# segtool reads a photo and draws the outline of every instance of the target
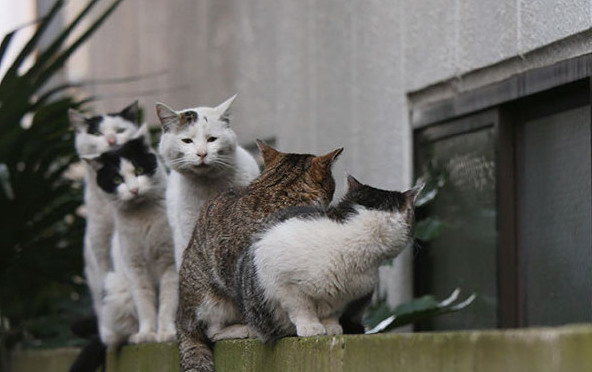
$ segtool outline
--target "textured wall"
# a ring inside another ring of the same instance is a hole
[[[341,192],[345,170],[364,181],[385,188],[403,188],[411,183],[411,135],[406,97],[408,93],[527,52],[589,28],[592,23],[592,0],[552,0],[323,0],[199,0],[127,0],[71,65],[70,73],[73,78],[111,78],[162,72],[158,75],[132,83],[89,87],[84,93],[101,95],[97,110],[117,109],[138,96],[148,110],[149,120],[154,122],[153,103],[159,100],[178,108],[202,104],[215,104],[238,91],[234,125],[243,143],[275,135],[281,149],[288,151],[327,152],[339,146],[346,148],[335,173]],[[410,294],[409,250],[394,268],[384,268],[383,285],[393,304]]]

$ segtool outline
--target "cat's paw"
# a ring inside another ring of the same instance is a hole
[[[248,335],[247,333],[247,338],[257,338],[259,337],[257,333],[254,329],[249,326],[247,326],[248,330],[247,329]]]
[[[164,331],[166,332],[159,332],[157,335],[157,342],[172,342],[176,341],[176,332],[170,332]]]
[[[330,324],[325,324],[326,334],[329,335],[341,335],[343,334],[343,330],[342,326],[338,323],[328,323]]]
[[[318,323],[307,323],[303,324],[300,324],[296,326],[297,330],[297,335],[301,337],[308,337],[315,336],[324,335],[326,334],[326,330],[324,326],[322,324]]]
[[[229,339],[242,339],[251,337],[252,332],[249,326],[241,324],[235,324],[230,326],[229,326],[222,329],[210,336],[211,340],[215,342],[220,340]]]
[[[129,342],[133,344],[150,343],[157,342],[157,333],[153,332],[139,332],[129,337]]]

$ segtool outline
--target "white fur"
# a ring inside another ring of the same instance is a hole
[[[219,192],[234,186],[246,186],[259,175],[259,168],[254,158],[243,148],[238,145],[235,133],[226,121],[221,119],[227,118],[234,96],[217,107],[197,107],[176,112],[161,104],[156,105],[164,129],[160,142],[159,151],[168,167],[172,169],[169,177],[166,196],[167,204],[167,212],[173,233],[175,249],[175,258],[177,269],[180,268],[183,253],[190,239],[201,208],[205,201]],[[182,125],[178,122],[179,115],[190,110],[198,113],[198,122]],[[217,139],[208,143],[208,138],[215,138]]]
[[[196,315],[196,319],[207,324],[208,324],[207,335],[209,339],[215,342],[225,339],[249,338],[253,338],[257,335],[250,327],[244,324],[239,324],[241,321],[241,314],[237,311],[237,307],[226,298],[217,297],[213,297],[206,294],[205,298]]]
[[[293,218],[275,226],[263,234],[261,239],[254,244],[254,260],[259,280],[267,297],[281,308],[278,318],[285,324],[291,322],[295,325],[298,336],[310,336],[324,334],[341,334],[342,330],[338,320],[348,303],[370,292],[377,283],[379,265],[386,259],[397,256],[409,243],[408,228],[402,215],[398,213],[370,210],[357,206],[358,212],[343,224],[326,218],[316,219],[305,219]]]
[[[174,255],[170,229],[167,217],[164,196],[166,177],[163,166],[159,165],[154,176],[136,175],[134,165],[125,159],[121,159],[120,172],[123,181],[117,188],[115,194],[106,194],[115,207],[116,226],[119,239],[119,250],[114,249],[113,254],[115,270],[107,278],[105,285],[105,296],[102,317],[104,321],[100,330],[102,340],[109,346],[116,346],[127,340],[133,343],[173,341],[175,337],[175,316],[178,300],[178,277],[174,264]]]
[[[96,184],[96,172],[89,164],[85,164],[85,175],[84,180],[85,184],[84,197],[87,213],[83,253],[85,274],[92,298],[94,311],[101,323],[101,305],[104,281],[108,271],[112,269],[111,246],[114,239],[114,210]],[[75,130],[75,147],[80,157],[101,154],[130,139],[137,131],[136,125],[117,116],[105,115],[99,126],[100,135],[88,134],[84,116],[78,111],[70,110],[70,119]]]
[[[75,141],[75,146],[80,156],[86,156],[100,154],[126,142],[135,135],[138,129],[137,125],[117,116],[104,115],[102,121],[99,125],[99,131],[102,135],[96,135],[87,133],[85,125],[82,121],[84,118],[81,114],[75,111],[71,111],[70,116],[73,126],[76,132]]]

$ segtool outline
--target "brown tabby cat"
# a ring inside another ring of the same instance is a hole
[[[325,206],[331,201],[336,186],[331,171],[332,164],[342,152],[342,148],[321,156],[302,154],[282,153],[258,140],[257,144],[263,156],[265,167],[263,172],[250,186],[233,188],[210,199],[203,207],[191,240],[187,248],[180,271],[180,294],[177,321],[177,337],[179,344],[181,370],[185,372],[200,372],[213,371],[212,352],[206,343],[224,339],[254,337],[253,333],[243,321],[234,300],[238,294],[233,285],[238,256],[250,246],[252,234],[258,231],[266,217],[284,207],[315,204]]]

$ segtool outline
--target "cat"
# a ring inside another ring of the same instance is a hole
[[[189,241],[197,220],[200,208],[205,201],[219,192],[234,186],[246,186],[259,175],[259,168],[254,157],[237,143],[236,135],[230,125],[230,108],[236,96],[234,95],[216,107],[200,107],[175,111],[160,102],[156,106],[157,114],[161,122],[163,131],[158,151],[171,171],[169,177],[166,196],[168,217],[172,227],[175,249],[175,259],[178,270],[180,266],[183,253]]]
[[[239,258],[235,278],[236,286],[239,290],[238,300],[244,318],[262,341],[269,342],[281,337],[296,335],[300,336],[337,335],[344,333],[339,320],[349,304],[361,298],[367,298],[377,284],[379,267],[385,260],[394,258],[413,241],[414,204],[422,185],[404,192],[381,190],[362,184],[353,177],[348,175],[348,191],[338,204],[325,210],[314,206],[289,208],[271,216],[262,231],[255,235],[253,245]]]
[[[173,341],[175,337],[175,328],[174,321],[178,298],[178,277],[174,261],[174,251],[171,231],[166,214],[165,195],[166,180],[167,176],[164,167],[148,143],[146,126],[144,124],[135,137],[118,148],[104,153],[98,156],[84,158],[96,171],[96,183],[115,209],[115,222],[119,244],[113,248],[114,271],[107,276],[105,284],[105,298],[102,309],[101,339],[109,346],[116,346],[128,339],[132,343]],[[137,316],[137,324],[132,320]]]
[[[177,315],[177,339],[179,343],[181,371],[213,371],[212,353],[207,342],[231,338],[246,338],[254,335],[244,323],[234,300],[236,296],[233,279],[237,257],[250,246],[252,234],[258,230],[267,216],[285,207],[311,204],[328,205],[332,198],[335,188],[331,167],[343,150],[342,148],[321,156],[302,154],[283,153],[257,140],[264,162],[263,173],[247,187],[235,187],[219,194],[204,204],[180,269],[179,308]]]
[[[100,306],[102,299],[103,285],[106,273],[112,269],[111,251],[114,229],[112,208],[98,188],[95,179],[96,175],[94,169],[86,164],[84,180],[84,200],[87,212],[83,251],[84,263],[84,270],[91,296],[95,314],[100,321]],[[137,100],[119,112],[89,117],[74,109],[69,109],[69,117],[71,125],[75,133],[75,147],[78,155],[82,157],[100,154],[112,149],[126,142],[136,134],[140,126],[138,101]]]

